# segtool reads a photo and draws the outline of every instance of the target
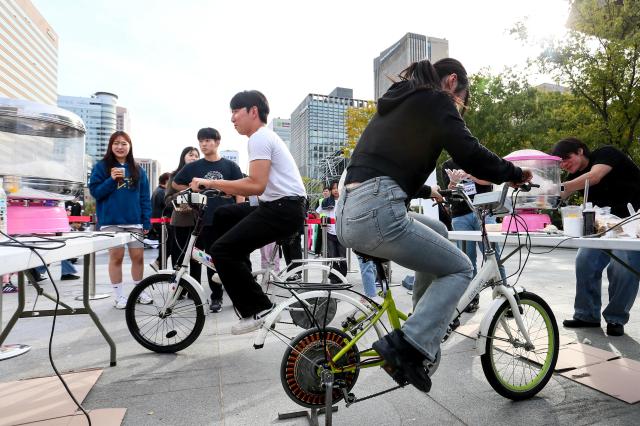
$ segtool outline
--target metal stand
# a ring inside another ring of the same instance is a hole
[[[91,253],[84,256],[83,273],[83,284],[87,286],[89,290],[88,299],[93,300],[108,298],[111,295],[107,293],[101,294],[96,294],[95,291],[96,284],[95,279],[95,253]],[[82,295],[76,296],[75,299],[80,301],[84,300],[84,291]]]
[[[319,426],[318,419],[318,414],[325,414],[325,426],[332,426],[332,413],[338,411],[338,407],[332,405],[332,396],[334,379],[334,375],[330,370],[324,369],[321,374],[322,385],[325,387],[325,395],[326,405],[322,408],[313,408],[309,411],[304,410],[295,412],[285,413],[278,413],[278,419],[280,420],[303,417],[306,417],[311,426]]]
[[[31,348],[29,345],[19,344],[1,345],[11,328],[8,326],[9,330],[2,330],[2,299],[3,295],[0,290],[0,361],[3,360],[12,358],[23,354],[29,351]],[[24,296],[23,291],[24,285],[20,286],[19,282],[20,291],[18,295],[20,304],[20,296],[22,299],[22,303],[24,303]],[[19,274],[19,281],[24,279],[22,274]]]
[[[162,270],[166,269],[166,265],[167,259],[166,251],[167,245],[166,246],[167,237],[167,233],[166,224],[163,217],[163,221],[161,224],[160,247],[159,246],[160,258],[160,269]]]

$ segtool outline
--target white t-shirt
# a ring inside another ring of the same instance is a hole
[[[262,201],[273,201],[286,196],[306,196],[306,192],[299,171],[291,154],[284,143],[277,134],[270,129],[263,126],[250,137],[248,141],[248,154],[249,162],[256,160],[271,160],[271,165],[267,185],[263,194],[258,197]]]

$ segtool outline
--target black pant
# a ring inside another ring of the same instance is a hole
[[[300,264],[293,264],[292,260],[302,259],[301,235],[299,231],[296,234],[282,241],[281,245],[283,254],[288,271],[299,265]]]
[[[299,229],[304,219],[303,200],[282,199],[271,202],[261,202],[259,206],[251,206],[247,203],[228,205],[220,207],[214,212],[213,227],[213,243],[210,252],[227,293],[241,316],[245,318],[269,308],[272,304],[253,277],[251,271],[251,265],[246,263],[249,254],[262,246],[292,235]]]
[[[346,258],[346,248],[340,244],[338,240],[336,235],[331,234],[327,233],[327,254],[330,259],[335,257],[342,258]],[[346,277],[347,273],[347,265],[346,261],[340,261],[338,262],[333,262],[332,267]],[[336,276],[331,273],[329,277],[332,283],[336,283],[340,282]]]
[[[172,247],[173,248],[172,259],[174,259],[174,265],[181,264],[185,253],[184,253],[194,227],[174,227],[176,240]],[[195,246],[200,249],[205,250],[209,255],[208,250],[212,242],[212,226],[204,226],[196,242]],[[212,292],[211,299],[221,299],[223,294],[223,288],[212,281],[213,271],[207,267],[207,281]],[[191,258],[191,252],[187,254],[190,258],[190,275],[199,282],[201,281],[201,264]]]
[[[171,257],[172,262],[175,266],[175,257],[172,256],[173,250],[173,244],[174,240],[173,231],[173,227],[167,224],[166,227],[166,231],[165,240],[162,240],[161,225],[157,224],[152,224],[152,227],[156,225],[160,226],[160,229],[158,231],[158,255],[156,260],[160,266],[161,262],[161,247],[164,243],[165,247],[165,251],[167,260]]]

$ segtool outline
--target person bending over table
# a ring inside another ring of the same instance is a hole
[[[575,191],[584,192],[585,180],[589,181],[588,201],[601,207],[610,206],[612,214],[622,217],[628,216],[627,203],[631,203],[637,211],[640,206],[640,168],[632,161],[630,157],[612,146],[604,146],[591,151],[580,139],[566,138],[556,143],[551,154],[563,158],[559,166],[569,173],[561,195],[565,199]],[[609,302],[602,314],[607,324],[606,331],[609,336],[624,336],[624,325],[629,321],[629,313],[638,292],[639,277],[618,262],[613,260],[603,249],[579,248],[576,258],[576,292],[573,318],[562,321],[566,328],[600,327],[602,275],[603,270],[607,268]],[[612,250],[612,254],[618,257],[637,271],[640,271],[640,251]]]

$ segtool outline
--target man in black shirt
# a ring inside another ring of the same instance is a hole
[[[640,169],[628,156],[612,146],[605,146],[590,152],[587,146],[576,138],[568,138],[557,142],[551,153],[562,158],[561,168],[569,173],[561,196],[565,198],[575,191],[584,191],[585,181],[589,181],[588,201],[600,207],[610,206],[612,214],[622,217],[629,216],[627,204],[631,203],[636,210],[640,208]],[[609,302],[602,315],[607,323],[607,335],[612,336],[620,336],[624,334],[624,325],[629,321],[629,313],[638,292],[639,277],[616,261],[612,261],[610,256],[604,250],[580,248],[576,257],[576,294],[573,319],[563,321],[563,325],[570,328],[585,327],[600,327],[601,293],[602,272],[606,267],[609,284]],[[612,250],[612,254],[625,262],[635,270],[640,272],[640,251],[626,251]]]
[[[172,184],[175,190],[185,190],[194,178],[202,178],[208,180],[237,180],[243,177],[242,173],[238,165],[232,161],[221,157],[218,150],[221,139],[219,132],[212,128],[203,128],[198,133],[199,146],[204,158],[195,161],[185,165],[174,178]],[[208,252],[213,242],[213,220],[214,212],[220,207],[225,205],[244,202],[244,196],[236,196],[235,198],[221,197],[209,197],[203,220],[205,224],[195,246]],[[223,287],[221,283],[213,281],[213,271],[207,267],[207,275],[210,287],[212,291],[210,306],[210,311],[216,313],[222,310]],[[186,256],[192,256],[188,252]],[[248,257],[245,261],[250,262]],[[199,276],[196,270],[195,275]]]

